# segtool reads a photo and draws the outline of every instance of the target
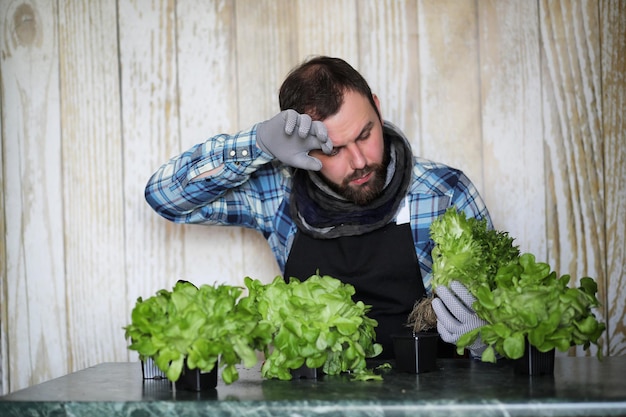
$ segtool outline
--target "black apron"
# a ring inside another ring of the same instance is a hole
[[[368,315],[379,322],[376,328],[377,342],[383,346],[383,352],[376,358],[385,359],[393,359],[394,355],[391,334],[407,332],[406,321],[416,301],[426,295],[418,264],[409,223],[398,225],[391,223],[375,231],[358,236],[348,236],[331,239],[317,239],[297,231],[285,268],[284,278],[293,277],[303,280],[317,273],[334,277],[355,287],[354,300],[373,306]]]

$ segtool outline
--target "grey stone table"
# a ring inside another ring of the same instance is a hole
[[[554,376],[523,376],[515,374],[510,364],[486,364],[466,359],[439,359],[437,371],[417,375],[399,373],[393,370],[384,374],[382,381],[352,381],[349,375],[325,376],[318,380],[303,379],[290,381],[262,380],[258,369],[241,369],[239,381],[227,386],[220,380],[216,389],[206,392],[175,391],[167,380],[142,380],[140,363],[105,363],[0,397],[0,416],[115,416],[136,417],[159,416],[308,416],[331,415],[362,416],[626,416],[626,356],[607,357],[601,362],[594,357],[556,357]]]

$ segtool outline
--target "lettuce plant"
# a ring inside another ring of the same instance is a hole
[[[278,275],[271,284],[264,284],[249,277],[245,279],[245,284],[249,291],[248,297],[241,302],[251,309],[256,308],[264,321],[272,327],[272,343],[264,349],[265,361],[261,369],[262,377],[286,380],[292,379],[290,371],[305,365],[311,368],[322,368],[327,375],[334,375],[347,371],[353,371],[356,375],[367,372],[365,359],[379,355],[382,350],[381,345],[374,343],[377,322],[366,315],[371,307],[360,301],[353,301],[354,287],[329,276],[314,275],[303,281],[292,279],[287,283]]]
[[[464,284],[476,298],[473,307],[479,317],[488,323],[463,335],[457,342],[459,354],[479,337],[488,346],[481,356],[483,361],[496,362],[496,353],[506,358],[515,359],[523,357],[526,340],[540,351],[544,352],[554,349],[566,351],[573,345],[581,345],[586,349],[597,343],[606,326],[597,320],[593,312],[599,305],[596,282],[591,277],[583,277],[578,288],[570,287],[571,276],[567,275],[558,276],[547,263],[537,262],[534,255],[529,253],[520,254],[508,233],[489,229],[485,220],[467,219],[463,213],[451,208],[431,225],[431,236],[434,242],[432,282],[433,288],[442,285],[448,285],[451,280],[457,280]],[[602,354],[599,348],[598,357]]]
[[[199,369],[204,372],[211,372],[218,362],[222,369],[222,378],[227,385],[237,380],[239,376],[235,365],[242,363],[246,367],[253,367],[257,362],[256,350],[262,350],[271,339],[271,329],[269,324],[261,322],[259,313],[248,305],[238,303],[242,288],[225,285],[210,286],[204,285],[198,288],[186,281],[178,281],[172,291],[161,290],[148,299],[138,298],[131,317],[131,323],[125,327],[125,337],[131,341],[129,349],[137,351],[142,361],[151,356],[170,381],[178,381],[185,361],[190,369]]]
[[[314,368],[322,368],[328,376],[351,370],[357,379],[375,379],[380,377],[366,369],[365,359],[379,355],[383,348],[374,342],[377,322],[366,315],[371,308],[360,301],[353,302],[354,287],[329,276],[315,275],[303,282],[293,279],[287,283],[278,275],[270,285],[245,277],[248,296],[242,297],[243,288],[224,285],[196,287],[185,281],[179,281],[171,291],[161,290],[148,299],[139,298],[132,312],[131,323],[124,328],[126,337],[131,341],[129,349],[137,351],[142,360],[151,357],[170,381],[178,381],[185,362],[189,368],[209,372],[219,363],[225,383],[230,384],[238,379],[237,364],[250,368],[257,364],[257,351],[266,355],[261,371],[264,378],[292,379],[290,371],[304,365]]]

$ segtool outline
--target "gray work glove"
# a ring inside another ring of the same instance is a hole
[[[332,143],[328,136],[326,126],[320,121],[313,121],[309,115],[298,113],[294,110],[289,109],[282,112],[270,119],[259,124],[257,128],[257,145],[265,152],[278,159],[285,164],[294,167],[309,170],[319,171],[322,167],[321,161],[309,155],[308,152],[315,149],[320,149],[326,154],[330,154],[333,147]]]
[[[437,317],[437,329],[442,339],[446,342],[456,344],[460,336],[468,332],[489,323],[478,317],[472,306],[476,299],[463,284],[457,281],[451,281],[449,288],[442,286],[437,287],[436,292],[438,297],[433,299],[432,304],[434,310]],[[468,349],[473,357],[480,357],[487,345],[483,343],[479,337]]]

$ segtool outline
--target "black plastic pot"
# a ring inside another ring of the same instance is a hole
[[[213,369],[209,372],[201,372],[198,368],[191,370],[189,369],[185,361],[180,377],[175,383],[176,390],[201,391],[212,389],[217,386],[218,368],[218,364],[217,361]]]
[[[439,337],[438,333],[432,332],[420,332],[416,333],[408,332],[410,333],[392,335],[396,365],[396,369],[402,372],[405,372],[418,374],[433,371],[437,369],[437,346],[439,341]]]
[[[514,361],[514,370],[516,374],[533,376],[546,375],[554,375],[554,368],[555,350],[553,349],[547,352],[541,352],[527,341],[526,340],[524,356],[521,358]]]
[[[320,379],[324,375],[323,368],[311,368],[304,365],[299,368],[290,370],[291,376],[292,374],[292,379]]]
[[[158,380],[162,379],[166,379],[166,375],[158,368],[152,358],[147,358],[141,362],[142,364],[142,375],[143,379],[154,379]]]

